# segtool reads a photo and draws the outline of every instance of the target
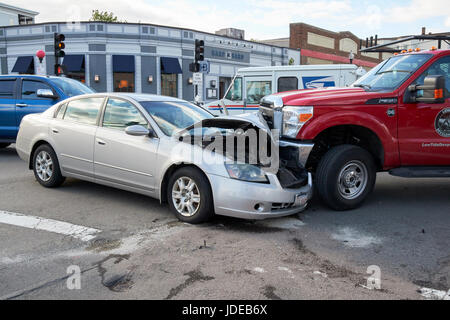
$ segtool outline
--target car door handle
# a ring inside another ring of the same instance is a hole
[[[52,132],[55,133],[59,133],[59,130],[54,128],[52,128]]]
[[[19,107],[27,107],[28,105],[24,103],[17,103],[16,106]]]
[[[100,145],[106,145],[106,142],[102,140],[98,139],[97,138],[97,143]]]

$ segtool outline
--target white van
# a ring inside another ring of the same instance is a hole
[[[326,87],[340,87],[349,86],[366,72],[363,68],[359,68],[355,65],[349,64],[331,64],[327,65],[306,65],[284,66],[258,67],[252,67],[239,69],[225,95],[222,100],[216,100],[203,106],[215,115],[219,115],[223,112],[221,102],[226,105],[229,115],[257,111],[259,103],[262,97],[274,93],[300,89],[308,89]]]

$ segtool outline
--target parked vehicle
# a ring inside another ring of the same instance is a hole
[[[6,76],[0,76],[0,148],[6,147],[10,144],[15,142],[19,126],[22,119],[25,115],[32,113],[41,113],[56,103],[70,97],[81,94],[91,93],[95,92],[85,85],[75,80],[59,77],[28,75],[10,75]]]
[[[450,50],[433,50],[421,52],[415,52],[396,55],[378,65],[348,88],[330,88],[306,90],[270,95],[263,99],[260,108],[260,113],[264,116],[270,127],[281,129],[281,138],[291,144],[302,148],[302,155],[306,168],[315,174],[315,184],[322,199],[332,208],[338,210],[350,209],[359,206],[370,193],[374,187],[377,171],[388,171],[392,175],[404,177],[450,177]]]
[[[214,214],[251,219],[261,219],[289,215],[302,211],[311,197],[312,177],[306,171],[290,170],[291,165],[283,162],[278,172],[272,173],[264,171],[260,162],[254,164],[239,162],[234,158],[207,148],[212,141],[210,132],[218,133],[222,136],[234,135],[233,129],[246,129],[266,130],[255,115],[251,118],[241,117],[215,118],[202,108],[178,99],[160,96],[118,93],[114,94],[93,94],[79,96],[62,101],[41,114],[28,115],[23,118],[16,143],[16,149],[20,157],[25,160],[33,171],[38,182],[45,187],[56,187],[61,185],[66,177],[73,177],[147,195],[168,202],[171,209],[180,220],[192,223],[198,223],[206,220]],[[207,156],[213,156],[216,161],[206,161]]]
[[[216,115],[224,114],[222,102],[226,105],[227,111],[231,115],[249,112],[256,112],[259,106],[260,100],[265,96],[273,93],[303,89],[329,87],[342,87],[349,86],[361,76],[365,74],[365,70],[354,65],[350,64],[332,64],[328,65],[305,65],[258,67],[252,67],[239,69],[228,90],[225,96],[222,100],[215,101],[204,105],[209,111]]]

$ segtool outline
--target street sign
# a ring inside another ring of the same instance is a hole
[[[193,73],[193,84],[196,85],[202,85],[203,83],[203,74],[201,73]]]
[[[210,65],[209,61],[200,61],[199,63],[200,67],[199,72],[204,73],[209,73],[210,71]]]

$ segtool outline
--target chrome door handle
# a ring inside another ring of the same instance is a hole
[[[59,130],[54,128],[52,128],[52,132],[55,133],[59,133]]]
[[[100,145],[106,145],[106,142],[102,140],[98,139],[97,138],[97,143]]]
[[[17,103],[16,106],[19,107],[27,107],[28,105],[24,103]]]

